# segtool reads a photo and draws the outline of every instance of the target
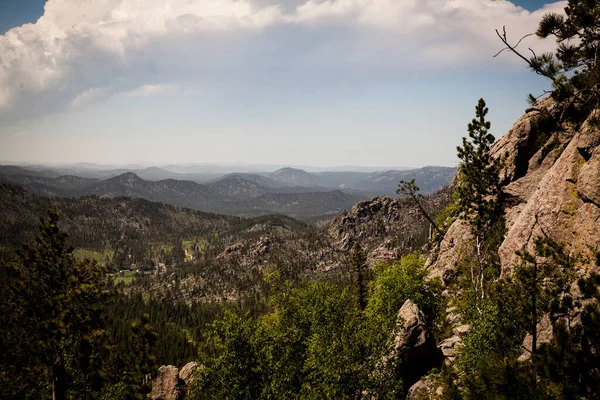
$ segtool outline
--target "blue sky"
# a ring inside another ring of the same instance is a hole
[[[150,8],[141,0],[50,0],[44,15],[43,2],[36,0],[0,0],[0,67],[0,123],[0,162],[76,162],[165,164],[170,163],[244,163],[327,166],[342,165],[456,165],[455,147],[460,143],[479,97],[486,98],[495,135],[499,138],[526,108],[525,97],[529,92],[540,93],[548,83],[526,70],[519,61],[507,54],[491,58],[500,47],[493,30],[506,25],[512,38],[533,31],[544,11],[561,11],[566,2],[467,0],[332,0],[328,1],[306,0],[154,0]],[[527,44],[542,50],[553,48],[553,43],[533,40]]]

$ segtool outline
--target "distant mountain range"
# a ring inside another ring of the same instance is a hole
[[[333,215],[350,208],[359,201],[379,195],[394,196],[398,181],[415,178],[423,193],[432,193],[450,183],[455,174],[455,169],[443,167],[427,167],[416,170],[373,172],[335,171],[309,173],[301,169],[283,168],[270,173],[236,173],[211,177],[192,173],[179,173],[156,167],[132,171],[122,170],[93,170],[89,168],[71,170],[36,167],[34,170],[19,166],[0,166],[0,179],[18,185],[35,194],[52,197],[77,197],[91,195],[103,197],[125,197],[140,198],[210,212],[248,216],[280,213],[302,219],[308,219],[316,216]]]

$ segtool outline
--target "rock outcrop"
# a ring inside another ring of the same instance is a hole
[[[357,241],[368,253],[368,261],[397,259],[404,253],[416,250],[425,244],[429,238],[430,230],[428,222],[413,202],[397,200],[384,196],[357,203],[350,211],[346,211],[333,219],[327,229],[328,235],[332,240],[334,248],[339,251],[346,252],[350,250]],[[443,189],[442,191],[422,199],[424,206],[430,214],[434,215],[444,209],[452,201],[450,189]]]
[[[432,368],[437,365],[441,359],[441,354],[437,347],[433,336],[426,323],[425,316],[411,300],[407,300],[400,309],[397,316],[397,324],[393,340],[392,349],[389,356],[391,360],[401,360],[403,367],[402,375],[403,381],[406,386],[412,385]]]
[[[506,233],[499,250],[503,275],[510,274],[518,260],[515,251],[526,249],[532,252],[537,236],[545,235],[557,243],[565,245],[568,251],[592,258],[600,248],[600,129],[593,123],[591,118],[580,126],[567,126],[553,133],[541,133],[535,128],[540,108],[545,107],[551,114],[560,112],[560,108],[550,99],[545,99],[534,108],[528,110],[494,146],[491,153],[495,157],[505,157],[505,168],[501,175],[505,182],[504,192],[506,196]],[[463,248],[469,246],[469,230],[457,220],[449,229],[440,246],[440,250],[432,269],[434,275],[442,276],[457,266]]]
[[[167,366],[162,366],[159,368],[157,377],[152,383],[152,390],[150,396],[151,400],[181,400],[182,396],[182,392],[180,388],[179,377],[179,371],[175,366],[169,365]]]
[[[203,369],[203,365],[199,365],[195,362],[190,362],[180,369],[172,365],[164,365],[159,368],[157,376],[152,382],[152,390],[149,397],[153,400],[182,400],[186,398],[186,390],[193,381],[195,377],[194,375],[196,371]]]
[[[550,343],[553,337],[553,326],[549,314],[545,314],[537,325],[536,330],[537,330],[536,351],[544,344]],[[527,334],[523,342],[522,346],[524,350],[523,354],[519,357],[519,361],[526,361],[531,358],[531,354],[533,347],[533,338],[532,334]]]
[[[428,400],[437,398],[441,398],[443,394],[443,389],[439,383],[429,378],[425,378],[418,381],[409,388],[406,400]]]
[[[196,371],[203,368],[204,367],[200,366],[195,362],[188,362],[184,367],[183,366],[179,372],[179,379],[183,381],[185,385],[189,385],[194,379],[194,375]]]

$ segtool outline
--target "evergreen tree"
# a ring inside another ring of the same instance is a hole
[[[600,103],[600,67],[598,56],[600,49],[600,0],[568,0],[564,15],[555,13],[548,13],[543,16],[535,33],[540,38],[547,38],[553,36],[557,42],[557,47],[554,53],[537,54],[532,50],[534,56],[528,57],[524,56],[517,48],[524,38],[514,45],[510,45],[505,28],[502,33],[495,31],[505,46],[498,54],[505,50],[511,51],[525,61],[534,72],[547,78],[552,82],[551,96],[556,100],[565,104],[557,122],[570,121],[576,122],[585,120]],[[537,100],[537,96],[529,95],[529,100],[533,103]]]
[[[570,296],[567,292],[569,284],[573,281],[574,265],[577,259],[565,252],[564,247],[556,243],[546,236],[536,238],[535,245],[535,250],[533,254],[525,250],[517,252],[522,262],[515,268],[514,279],[523,302],[523,310],[522,317],[532,336],[531,356],[532,366],[531,388],[535,393],[538,379],[537,370],[539,362],[537,357],[538,347],[538,339],[537,324],[542,313],[550,311],[569,313]],[[561,292],[566,294],[560,296]]]
[[[457,147],[458,156],[461,161],[458,168],[458,175],[459,183],[456,190],[457,202],[461,218],[468,223],[475,240],[476,265],[471,266],[471,274],[472,288],[477,299],[481,300],[485,298],[486,271],[492,267],[492,258],[495,251],[494,246],[498,244],[493,242],[495,231],[499,230],[503,232],[502,219],[502,195],[500,177],[500,173],[502,166],[502,159],[494,158],[490,155],[491,146],[496,142],[494,136],[490,133],[491,123],[486,120],[488,109],[484,100],[480,99],[476,107],[476,116],[468,126],[469,139],[463,138],[462,147]]]
[[[19,252],[17,261],[2,265],[3,280],[1,310],[1,373],[2,377],[11,377],[11,384],[3,388],[2,398],[51,397],[56,400],[66,399],[69,388],[73,389],[78,378],[88,382],[80,386],[89,388],[97,370],[95,348],[102,336],[100,315],[105,292],[106,268],[86,259],[75,264],[72,253],[73,249],[66,244],[68,235],[58,228],[59,212],[49,209],[47,218],[40,218],[39,232],[33,244],[25,244]]]
[[[351,265],[355,284],[355,296],[357,308],[361,311],[365,309],[367,296],[366,273],[367,268],[366,257],[362,248],[359,243],[356,243],[353,248]]]

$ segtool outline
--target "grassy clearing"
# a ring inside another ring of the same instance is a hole
[[[186,261],[191,260],[194,253],[194,249],[197,247],[200,252],[204,253],[208,246],[208,242],[205,238],[201,237],[194,237],[194,238],[187,240],[182,241],[182,246],[185,251],[186,249]]]
[[[134,274],[136,273],[132,271],[127,271],[129,272],[124,272],[117,274],[117,275],[114,279],[114,285],[118,285],[120,283],[124,283],[125,287],[129,285],[133,282],[135,278]]]
[[[105,250],[102,252],[86,249],[77,248],[73,251],[73,255],[76,260],[82,260],[86,258],[90,259],[95,260],[98,264],[105,265],[111,262],[113,254],[110,250]]]

